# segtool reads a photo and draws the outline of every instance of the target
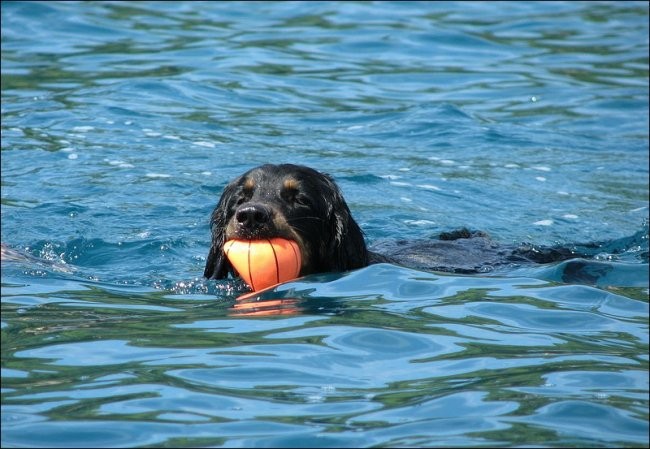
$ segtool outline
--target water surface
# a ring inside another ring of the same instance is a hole
[[[2,242],[22,255],[2,264],[2,446],[15,447],[242,446],[246,447],[491,446],[648,446],[648,3],[632,2],[2,2]],[[239,280],[207,281],[201,278],[209,243],[209,215],[227,181],[253,166],[266,162],[306,164],[333,175],[372,245],[391,239],[417,239],[465,226],[486,231],[501,243],[567,244],[611,240],[593,258],[468,276],[426,272],[384,263],[348,273],[313,275],[246,299],[236,299],[245,289]]]

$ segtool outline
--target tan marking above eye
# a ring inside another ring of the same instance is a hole
[[[295,179],[291,178],[284,180],[283,188],[286,190],[292,190],[294,191],[299,189],[299,182]]]
[[[243,187],[244,190],[250,191],[254,190],[255,186],[255,182],[253,179],[249,178],[245,180]]]

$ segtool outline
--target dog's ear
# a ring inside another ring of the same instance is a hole
[[[233,268],[225,255],[223,248],[225,241],[225,230],[228,220],[228,206],[235,191],[235,184],[231,182],[224,190],[219,202],[213,211],[211,217],[211,247],[208,254],[204,271],[204,277],[211,279],[223,279],[227,277],[229,272],[233,272]]]
[[[346,205],[344,210],[335,211],[337,226],[337,232],[334,239],[335,244],[334,253],[335,260],[338,261],[337,271],[349,270],[364,267],[368,265],[368,253],[363,233],[354,219],[353,219]]]
[[[364,267],[368,265],[369,257],[363,233],[361,229],[352,216],[348,206],[343,197],[340,191],[332,179],[328,177],[331,193],[331,204],[328,204],[328,212],[330,231],[331,232],[328,244],[328,257],[331,262],[330,271],[344,271]]]

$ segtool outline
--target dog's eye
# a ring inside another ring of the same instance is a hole
[[[282,193],[284,200],[291,204],[296,205],[303,206],[307,206],[311,205],[310,199],[305,195],[301,193],[296,189],[285,189]]]
[[[235,202],[235,206],[239,206],[244,203],[250,200],[250,195],[246,194],[242,194],[237,197]]]
[[[304,195],[299,194],[294,197],[294,203],[295,203],[302,206],[310,206],[311,202],[309,198],[305,195]]]

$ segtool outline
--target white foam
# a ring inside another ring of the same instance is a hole
[[[149,178],[169,178],[172,176],[168,174],[156,173],[147,173],[145,176]]]
[[[73,127],[72,131],[77,132],[86,132],[96,129],[92,126],[76,126],[74,127]]]
[[[416,220],[406,219],[408,220],[404,220],[404,223],[409,225],[420,226],[428,226],[435,225],[435,222],[428,220],[420,219],[422,220]]]
[[[131,164],[120,160],[116,160],[104,159],[105,162],[112,166],[116,166],[120,168],[132,168],[135,166]]]
[[[213,142],[205,141],[195,141],[191,143],[194,145],[209,148],[213,148],[217,145]]]

